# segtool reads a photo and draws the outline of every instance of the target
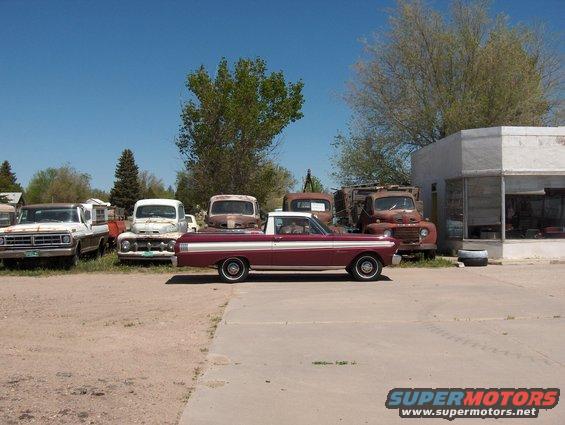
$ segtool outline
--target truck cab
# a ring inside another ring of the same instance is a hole
[[[284,196],[283,201],[283,211],[302,212],[306,212],[310,213],[316,217],[322,222],[327,225],[333,224],[333,196],[325,193],[317,192],[299,192],[297,193],[289,193]]]
[[[406,190],[378,190],[367,196],[359,217],[358,228],[363,233],[373,234],[393,237],[400,240],[399,253],[403,254],[422,253],[428,258],[434,258],[437,248],[436,244],[437,234],[435,225],[423,217],[418,206],[421,205],[417,200],[413,192]]]
[[[248,195],[215,195],[210,198],[208,212],[205,220],[207,227],[204,231],[210,232],[226,230],[245,229],[259,229],[261,221],[259,205],[256,198]]]

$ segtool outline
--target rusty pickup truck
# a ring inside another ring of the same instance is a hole
[[[210,198],[208,211],[205,221],[206,227],[201,231],[208,232],[212,232],[251,229],[257,229],[261,226],[261,221],[259,205],[256,198],[248,195],[226,195],[215,195]]]

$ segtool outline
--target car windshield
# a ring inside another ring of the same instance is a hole
[[[164,205],[143,205],[137,207],[135,215],[136,218],[159,218],[176,219],[176,209],[174,206]]]
[[[379,198],[374,201],[375,210],[380,211],[387,210],[402,209],[407,210],[411,210],[415,209],[414,204],[412,198],[404,196],[392,196],[390,197]]]
[[[323,223],[316,217],[312,216],[311,219],[316,222],[321,229],[323,229],[324,233],[327,234],[332,234],[333,232],[327,225]]]
[[[223,200],[213,202],[211,209],[211,215],[228,214],[255,215],[254,214],[253,202],[234,200]]]
[[[308,212],[312,211],[315,212],[319,212],[330,211],[331,207],[329,200],[317,199],[296,199],[291,202],[291,211],[295,211]]]
[[[60,222],[80,222],[79,216],[77,208],[65,207],[61,207],[59,208],[25,208],[21,211],[18,223],[20,224],[37,223]]]

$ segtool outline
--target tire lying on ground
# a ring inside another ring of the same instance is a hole
[[[458,261],[462,263],[466,266],[487,266],[488,262],[488,252],[485,250],[458,250]]]

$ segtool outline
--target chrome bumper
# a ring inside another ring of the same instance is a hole
[[[392,256],[392,260],[391,264],[393,265],[397,265],[400,264],[402,258],[401,255],[395,254]]]
[[[118,252],[118,257],[120,261],[134,260],[136,261],[140,260],[159,261],[170,261],[171,257],[174,256],[174,252],[166,251],[142,251],[134,252],[136,251],[131,252]]]
[[[0,251],[0,259],[14,259],[37,258],[68,257],[74,255],[75,247],[62,248],[42,249],[34,249],[32,246],[28,249],[9,249]],[[25,254],[28,252],[36,252],[38,255],[33,255]]]
[[[173,266],[173,267],[177,267],[178,265],[178,259],[176,255],[173,255],[171,258],[171,262]]]

